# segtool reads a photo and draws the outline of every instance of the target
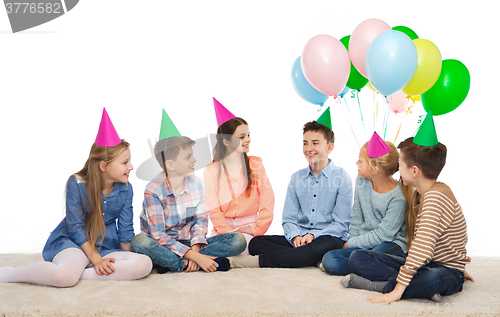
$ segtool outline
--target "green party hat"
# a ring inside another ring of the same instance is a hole
[[[164,109],[163,110],[162,119],[160,132],[159,139],[160,140],[170,137],[177,136],[181,136],[180,132],[178,130]]]
[[[332,129],[331,118],[330,111],[330,107],[328,107],[321,115],[316,121],[317,122],[326,126]]]
[[[437,145],[439,143],[437,137],[434,123],[433,118],[432,110],[430,108],[424,120],[421,124],[418,131],[413,139],[414,143],[421,146],[426,146],[428,147]]]

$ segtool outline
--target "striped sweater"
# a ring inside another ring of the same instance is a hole
[[[436,182],[425,194],[420,203],[420,195],[415,191],[413,199],[413,212],[417,215],[415,232],[412,244],[411,244],[405,264],[401,267],[397,279],[398,282],[407,286],[420,268],[432,261],[438,264],[465,272],[465,265],[470,262],[470,257],[467,256],[466,249],[467,238],[466,223],[460,204],[457,201],[450,188],[444,183]]]

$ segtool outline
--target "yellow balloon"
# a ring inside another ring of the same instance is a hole
[[[415,102],[420,101],[421,101],[420,95],[417,95],[413,96],[407,96]]]
[[[415,73],[411,80],[402,90],[406,94],[412,96],[421,94],[427,91],[435,84],[439,77],[442,65],[442,58],[439,50],[435,44],[428,40],[422,39],[415,39],[413,41],[417,50],[418,61]]]

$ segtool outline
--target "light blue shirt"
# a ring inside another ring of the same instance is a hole
[[[309,166],[294,173],[291,178],[288,188],[282,216],[282,221],[285,237],[291,244],[294,237],[299,236],[303,236],[310,233],[316,238],[322,235],[329,235],[340,238],[347,242],[350,220],[350,214],[353,202],[353,189],[351,177],[345,170],[336,166],[329,158],[329,164],[319,173],[318,177],[314,176]]]

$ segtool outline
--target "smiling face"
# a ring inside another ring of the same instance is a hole
[[[235,130],[230,140],[224,140],[224,145],[228,148],[226,153],[231,153],[235,152],[242,153],[249,153],[249,146],[251,141],[249,129],[249,126],[245,124],[240,124]]]
[[[129,175],[130,171],[134,169],[131,163],[131,154],[129,149],[126,149],[114,160],[105,166],[104,171],[104,179],[106,183],[111,184],[116,182],[123,183],[128,183]]]
[[[321,170],[328,165],[328,157],[329,153],[333,150],[334,144],[332,143],[328,143],[322,133],[317,131],[308,131],[303,134],[303,153],[310,165],[313,170]]]
[[[186,177],[194,175],[195,168],[195,164],[196,160],[193,154],[192,146],[188,145],[190,146],[185,146],[185,148],[181,147],[179,148],[179,152],[176,158],[172,160],[167,160],[165,164],[169,173],[173,172],[177,175]]]

